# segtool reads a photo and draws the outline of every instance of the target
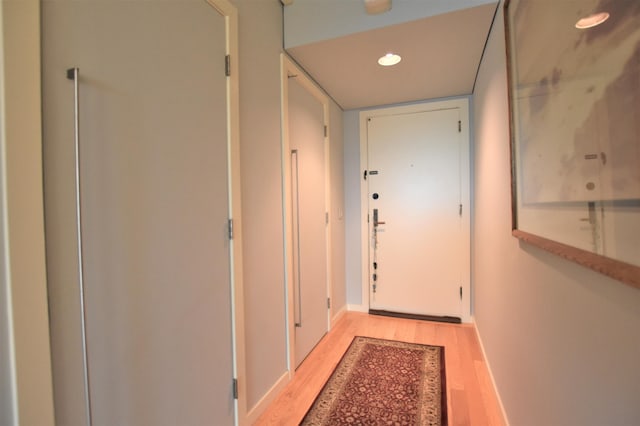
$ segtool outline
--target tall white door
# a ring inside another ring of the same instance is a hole
[[[291,192],[293,219],[292,235],[295,333],[294,339],[296,368],[300,364],[328,330],[327,281],[327,233],[325,193],[325,146],[323,105],[297,81],[296,76],[288,80],[288,115],[291,156]]]
[[[56,423],[63,425],[233,425],[231,304],[229,242],[226,229],[228,218],[227,113],[225,68],[225,19],[204,0],[172,1],[43,0],[42,5],[44,153],[47,258],[50,305]],[[67,69],[78,67],[80,198],[82,250],[78,252],[74,157],[74,81],[67,78]],[[83,370],[82,314],[79,290],[79,253],[83,261],[87,375]]]
[[[469,185],[463,179],[462,167],[464,141],[461,136],[460,109],[450,108],[369,117],[367,121],[368,143],[368,167],[367,171],[369,224],[370,309],[424,315],[461,317],[462,313],[462,287],[468,287],[469,254],[464,239],[470,237],[464,232],[462,209],[468,209],[468,203],[463,201],[463,185]]]

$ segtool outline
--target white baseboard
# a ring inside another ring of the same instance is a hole
[[[354,312],[359,312],[368,313],[369,311],[369,307],[361,304],[357,305],[352,304],[348,304],[347,307],[347,311]]]
[[[475,332],[479,343],[483,358],[487,367],[487,368],[492,385],[495,391],[503,418],[505,422],[506,426],[509,426],[508,418],[497,387],[491,367],[490,363],[484,348],[483,342],[474,317],[472,315],[471,320],[472,324],[473,322]]]
[[[260,416],[277,397],[291,380],[289,371],[286,371],[255,405],[250,409],[248,411],[246,416],[240,424],[250,425],[256,422]],[[331,328],[347,311],[368,312],[368,309],[359,305],[344,305],[331,319]]]
[[[330,326],[332,329],[337,322],[347,311],[347,306],[345,305],[336,313],[335,313],[331,319],[330,324]]]
[[[244,424],[251,425],[255,423],[260,416],[275,399],[290,381],[290,375],[287,370],[276,382],[266,394],[248,411]]]

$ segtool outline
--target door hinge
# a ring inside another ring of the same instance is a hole
[[[328,135],[328,126],[326,125],[324,125],[324,137],[326,138]]]
[[[233,399],[238,399],[238,382],[237,378],[233,378],[232,383],[232,387]]]
[[[460,300],[464,299],[463,298],[463,288],[464,287],[460,286],[459,291],[460,296]]]
[[[228,236],[231,241],[234,237],[234,234],[233,219],[229,219],[228,222]]]
[[[462,217],[462,213],[463,205],[461,204],[459,204],[459,216]]]
[[[461,120],[459,120],[458,123],[458,131],[461,132]]]
[[[365,180],[367,180],[367,170],[365,170],[363,174],[364,181]]]
[[[225,76],[229,77],[231,75],[231,71],[230,66],[231,68],[230,59],[230,55],[226,55],[225,58]]]
[[[329,212],[325,212],[325,224],[327,224],[328,226],[329,222]]]
[[[331,299],[329,298],[327,298],[327,308],[330,309],[331,307]]]

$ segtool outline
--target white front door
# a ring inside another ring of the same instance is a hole
[[[469,273],[468,192],[468,140],[463,136],[461,107],[428,104],[419,109],[413,107],[410,111],[396,110],[385,115],[380,112],[367,117],[367,196],[369,243],[369,290],[371,310],[438,316],[467,317],[469,309],[462,305],[468,302]]]
[[[304,77],[300,75],[288,79],[288,114],[291,167],[292,232],[294,312],[295,330],[294,342],[295,352],[295,368],[300,364],[328,330],[327,279],[327,250],[326,191],[324,117],[323,104],[297,80]]]
[[[44,160],[47,256],[56,423],[71,425],[230,425],[234,423],[230,270],[230,242],[226,231],[229,215],[225,22],[225,17],[204,0],[175,2],[46,0],[42,1]],[[67,69],[79,68],[80,197],[85,313],[80,306],[74,163],[74,80],[67,79]],[[82,318],[86,319],[86,377],[83,369]]]

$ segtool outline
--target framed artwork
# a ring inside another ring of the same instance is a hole
[[[636,0],[506,0],[504,6],[507,51],[512,167],[513,235],[519,238],[629,284],[640,288],[640,2]]]

